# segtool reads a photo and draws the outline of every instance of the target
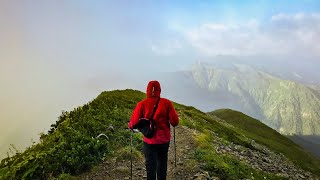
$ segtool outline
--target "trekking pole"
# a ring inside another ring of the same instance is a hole
[[[131,158],[130,156],[131,162],[131,180],[132,180],[132,178],[133,172],[132,174],[133,170],[132,172],[133,167],[132,156],[132,152],[133,140],[133,136],[132,138],[133,134],[133,130],[131,130],[131,134],[130,138],[131,144],[130,142],[131,152]]]
[[[176,165],[176,146],[175,133],[175,125],[174,128],[174,159],[175,163],[174,161],[175,168],[175,170],[177,166]]]
[[[177,180],[178,179],[177,176],[177,170],[176,155],[176,146],[175,131],[175,125],[174,127],[174,131],[173,129],[174,133],[174,179]]]

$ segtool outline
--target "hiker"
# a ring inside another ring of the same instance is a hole
[[[147,98],[139,102],[134,110],[129,123],[128,127],[132,130],[138,122],[140,118],[150,118],[154,112],[154,119],[156,126],[154,135],[150,138],[143,137],[144,144],[143,148],[143,152],[145,157],[145,162],[147,173],[147,180],[155,180],[157,176],[157,180],[166,180],[167,170],[168,151],[171,137],[170,132],[170,124],[174,127],[178,125],[179,121],[178,116],[175,110],[171,101],[164,98],[160,98],[161,89],[159,81],[150,81],[147,86],[146,93]],[[156,105],[158,101],[158,107]]]

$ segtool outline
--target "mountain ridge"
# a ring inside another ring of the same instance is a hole
[[[107,174],[102,174],[100,178],[107,177],[112,170],[114,157],[116,169],[124,173],[125,177],[129,176],[128,168],[129,162],[128,156],[130,134],[126,126],[129,118],[136,103],[145,98],[145,93],[133,90],[116,90],[102,93],[92,101],[69,112],[63,112],[56,122],[47,133],[41,135],[40,142],[13,156],[2,160],[0,164],[0,178],[5,179],[37,179],[72,178],[81,179],[81,175],[89,170],[93,170],[100,164]],[[268,146],[260,145],[257,140],[251,139],[244,134],[232,128],[232,124],[221,122],[221,120],[190,106],[174,103],[180,118],[179,132],[188,129],[195,146],[180,147],[184,153],[178,159],[185,159],[185,164],[178,164],[182,169],[181,173],[188,177],[197,175],[223,179],[239,179],[255,177],[257,179],[285,179],[289,178],[296,179],[303,177],[311,179],[318,179],[319,174],[320,161],[315,159],[288,139],[284,140],[291,146],[282,148],[283,152],[271,150],[276,149],[276,145],[270,143]],[[137,157],[141,155],[142,143],[140,134],[133,134],[134,153]],[[185,139],[183,135],[178,138],[182,144],[190,139]],[[100,133],[105,133],[106,137],[96,138]],[[286,148],[291,148],[291,155],[287,153]],[[255,159],[257,163],[249,160]],[[295,156],[305,157],[300,159]],[[192,169],[187,172],[187,167]],[[278,162],[276,166],[273,162]]]
[[[196,63],[187,74],[190,81],[194,81],[201,89],[206,90],[214,96],[211,104],[215,104],[214,100],[219,99],[225,99],[226,102],[218,102],[220,108],[231,107],[246,113],[259,119],[269,126],[284,134],[294,134],[311,135],[320,133],[320,115],[318,111],[320,108],[320,97],[318,91],[314,90],[303,84],[290,80],[284,80],[262,71],[256,69],[247,65],[239,64],[235,64],[231,66],[221,68],[217,68],[209,64],[201,63]]]

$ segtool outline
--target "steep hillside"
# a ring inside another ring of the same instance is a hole
[[[88,176],[93,179],[118,179],[129,178],[130,156],[130,132],[126,127],[131,113],[137,102],[145,98],[145,94],[135,90],[115,90],[117,91],[104,92],[91,102],[75,109],[70,112],[63,112],[56,123],[52,125],[49,132],[41,136],[40,143],[35,144],[24,151],[1,161],[0,168],[0,179],[40,179],[69,178],[84,179]],[[272,136],[274,140],[264,142],[263,138],[259,139],[260,134],[254,131],[251,135],[246,131],[235,127],[230,123],[215,115],[203,113],[195,108],[174,103],[180,117],[181,122],[177,130],[178,169],[173,173],[173,164],[169,163],[169,172],[168,176],[172,177],[176,176],[182,179],[188,179],[196,177],[228,179],[246,179],[250,178],[261,179],[316,179],[316,175],[320,176],[320,162],[309,155],[290,141],[278,134]],[[144,169],[143,165],[141,134],[136,132],[133,137],[135,164],[135,177],[143,178]],[[278,150],[273,141],[287,143],[288,147],[282,146]],[[272,134],[272,130],[266,129],[265,133]],[[241,118],[251,123],[250,118]],[[96,137],[103,132],[106,136]],[[253,124],[253,129],[261,126]],[[170,153],[170,163],[172,161],[172,153]],[[234,119],[239,117],[235,112]],[[225,114],[234,113],[229,111]]]
[[[222,109],[218,110],[208,113],[211,115],[218,118],[222,121],[232,125],[232,129],[239,133],[244,135],[249,138],[256,141],[258,143],[264,145],[268,147],[272,150],[280,153],[285,154],[297,164],[304,165],[300,163],[305,161],[305,151],[299,146],[289,139],[257,120],[240,112],[227,109]],[[313,156],[309,156],[310,159],[314,158]]]
[[[59,176],[59,174],[64,173],[77,174],[87,169],[101,161],[105,156],[111,153],[115,150],[123,147],[123,144],[128,144],[130,135],[126,127],[129,116],[136,103],[144,97],[144,94],[137,91],[129,90],[127,91],[116,91],[101,93],[96,99],[89,103],[77,108],[70,112],[63,112],[56,123],[52,125],[48,133],[41,135],[40,139],[40,143],[34,145],[26,149],[23,153],[19,153],[15,156],[3,159],[0,166],[0,176],[4,179],[48,179]],[[103,137],[95,139],[101,133],[106,134],[108,138]],[[139,144],[139,137],[135,137],[136,144]]]
[[[206,89],[217,97],[212,100],[224,98],[225,102],[220,103],[221,101],[212,102],[212,104],[219,104],[220,107],[227,107],[234,108],[260,119],[266,124],[283,134],[291,134],[314,135],[320,133],[320,96],[319,92],[304,85],[293,81],[285,80],[276,77],[264,72],[255,69],[249,66],[236,64],[230,67],[217,68],[206,64],[197,63],[190,72],[190,80],[196,82],[202,89]],[[234,104],[231,106],[228,104]]]
[[[300,146],[304,148],[309,152],[310,152],[319,158],[320,158],[320,136],[307,136],[297,135],[293,135],[291,136],[287,136],[287,137]]]

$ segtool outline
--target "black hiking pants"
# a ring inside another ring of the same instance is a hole
[[[143,152],[145,157],[145,161],[147,173],[147,180],[156,180],[156,176],[158,180],[166,180],[167,170],[168,151],[170,142],[163,144],[148,144],[144,142]]]

